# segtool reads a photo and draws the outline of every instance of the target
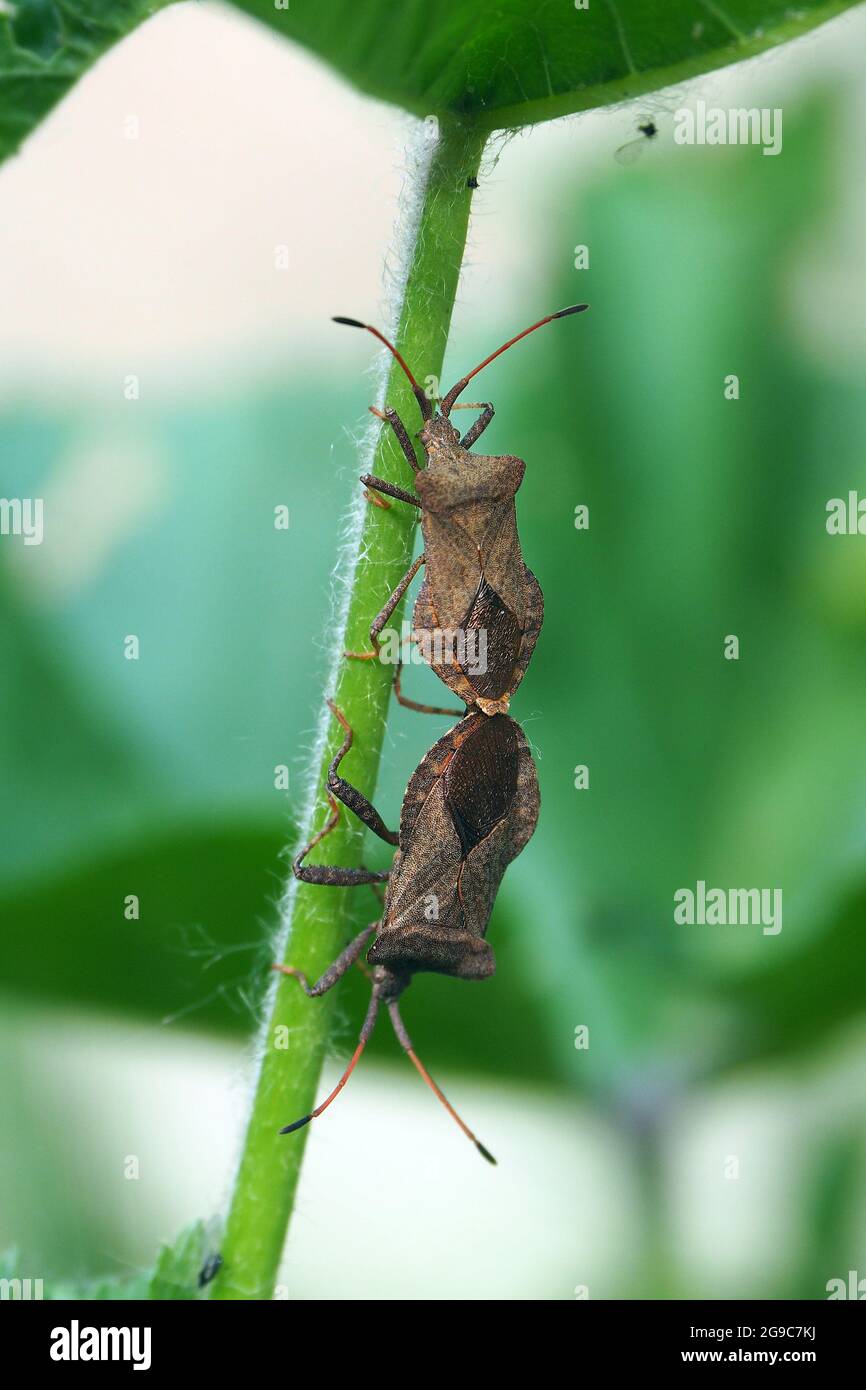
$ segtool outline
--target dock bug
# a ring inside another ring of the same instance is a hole
[[[432,972],[467,980],[483,980],[495,972],[495,957],[485,937],[496,894],[508,864],[522,851],[535,829],[540,802],[537,777],[526,737],[518,724],[506,714],[487,716],[473,709],[429,749],[410,780],[402,804],[399,833],[389,831],[375,807],[337,771],[352,744],[353,731],[341,711],[328,702],[346,735],[329,768],[327,791],[332,813],[326,825],[303,847],[294,860],[293,871],[302,882],[339,887],[388,882],[381,918],[365,927],[312,986],[300,969],[276,964],[273,968],[296,978],[310,998],[325,994],[367,950],[366,961],[372,967],[370,1004],[353,1056],[335,1088],[313,1112],[286,1126],[280,1133],[290,1133],[322,1114],[346,1084],[372,1032],[381,1004],[387,1008],[398,1040],[415,1067],[465,1133],[489,1162],[495,1159],[458,1116],[419,1059],[399,1013],[398,1000],[416,973]],[[330,865],[306,865],[307,855],[333,830],[340,816],[340,803],[350,808],[379,838],[397,847],[390,872]]]
[[[543,598],[538,582],[523,561],[516,521],[515,496],[524,476],[525,463],[514,455],[490,456],[470,452],[495,415],[492,403],[456,404],[458,396],[483,368],[520,340],[551,321],[583,311],[590,306],[579,303],[547,316],[508,340],[449,390],[435,407],[394,345],[377,329],[351,318],[337,317],[334,322],[366,330],[386,346],[408,378],[424,420],[418,436],[426,464],[420,469],[407,428],[393,407],[370,409],[391,427],[415,476],[416,494],[367,473],[361,479],[368,491],[396,499],[420,509],[424,550],[394,590],[370,627],[372,652],[346,652],[357,660],[379,657],[379,635],[423,563],[427,570],[413,612],[413,633],[424,659],[465,705],[487,715],[504,714],[526,670],[542,624]],[[462,437],[450,420],[452,410],[466,408],[482,412]],[[467,663],[464,653],[479,633],[484,633],[485,662]],[[430,713],[460,712],[421,705],[402,696],[399,664],[394,689],[401,704]],[[454,634],[460,635],[462,650],[454,650]]]

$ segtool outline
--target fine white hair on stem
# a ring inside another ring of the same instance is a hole
[[[405,176],[399,200],[393,244],[386,258],[385,281],[386,305],[384,319],[386,333],[393,338],[399,324],[413,252],[417,243],[426,187],[437,141],[428,122],[409,121],[410,133],[405,155]],[[341,529],[340,547],[332,575],[329,632],[333,635],[324,692],[330,699],[336,688],[350,604],[359,565],[363,558],[363,525],[368,506],[360,489],[355,490]],[[299,848],[308,838],[317,806],[319,775],[327,744],[331,716],[323,698],[314,736],[310,744],[297,843]],[[279,904],[279,921],[272,940],[273,959],[284,960],[287,951],[298,884],[290,873]],[[253,1056],[256,1073],[261,1066],[267,1045],[269,1025],[279,981],[275,973],[263,998],[260,1025]],[[372,469],[381,422],[371,419],[358,448],[364,472]],[[390,355],[383,349],[375,366],[375,399],[382,404],[392,362]],[[255,1092],[251,1086],[248,1097],[248,1120]]]

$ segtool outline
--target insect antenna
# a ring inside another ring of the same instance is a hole
[[[539,328],[556,319],[584,311],[590,306],[586,303],[581,303],[566,308],[549,315],[525,329],[510,339],[486,358],[472,371],[455,384],[440,403],[441,414],[447,417],[457,398],[469,383],[482,369],[516,343]]]
[[[462,1131],[471,1141],[486,1160],[495,1166],[497,1161],[487,1148],[482,1144],[456,1111],[427,1070],[415,1052],[411,1041],[403,1023],[396,1001],[391,1001],[388,1006],[394,1030],[401,1045],[409,1058],[425,1082],[437,1097]]]
[[[433,407],[428,397],[415,378],[404,358],[394,345],[375,327],[363,323],[353,318],[342,316],[334,316],[332,321],[338,324],[360,328],[370,333],[375,337],[387,348],[403,370],[409,381],[424,419],[429,419],[433,412]]]
[[[366,1017],[360,1033],[358,1043],[348,1065],[337,1084],[324,1101],[309,1114],[280,1129],[279,1134],[288,1134],[305,1126],[324,1112],[337,1097],[348,1081],[372,1033],[377,1017],[380,999],[378,992],[374,988]]]

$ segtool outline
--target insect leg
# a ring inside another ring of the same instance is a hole
[[[349,887],[388,881],[389,872],[380,872],[359,868],[330,865],[304,865],[303,861],[309,852],[334,829],[340,819],[340,810],[337,800],[329,793],[328,798],[332,813],[326,825],[310,839],[294,858],[292,865],[293,874],[301,881],[322,886]]]
[[[391,426],[403,452],[413,471],[418,472],[418,462],[407,430],[395,409],[387,405],[383,412],[374,406],[369,407],[370,412],[378,418],[388,422]]]
[[[422,506],[419,499],[408,492],[391,483],[372,475],[366,474],[360,476],[360,480],[365,486],[419,508]]]
[[[311,986],[304,972],[296,968],[280,964],[274,964],[271,969],[296,978],[309,998],[319,997],[332,988],[358,959],[370,935],[379,924],[373,923],[364,928],[346,947],[315,983]]]
[[[327,704],[345,732],[345,738],[329,767],[327,780],[329,791],[353,811],[356,816],[380,838],[390,845],[397,845],[399,841],[398,833],[388,829],[375,807],[358,789],[338,775],[337,769],[352,746],[353,738],[353,731],[345,716],[339,708],[329,700]]]
[[[459,441],[462,448],[469,449],[474,444],[491,422],[495,413],[493,403],[466,403],[455,405],[452,409],[477,409],[483,412]]]
[[[370,630],[370,636],[373,647],[372,652],[361,652],[345,651],[344,656],[360,660],[368,660],[377,659],[379,655],[379,635],[399,603],[414,577],[427,557],[422,553],[403,577],[374,620]]]
[[[417,712],[450,716],[458,718],[462,718],[466,710],[431,706],[417,702],[403,695],[401,687],[401,680],[403,664],[401,660],[396,668],[393,686],[395,698],[402,705]]]
[[[329,766],[328,777],[328,799],[331,809],[331,815],[323,828],[314,835],[297,854],[292,865],[294,875],[301,881],[326,886],[343,887],[385,882],[389,879],[389,873],[359,868],[328,865],[304,866],[303,860],[321,840],[331,833],[339,822],[340,810],[337,798],[352,810],[364,824],[382,839],[392,845],[398,844],[399,838],[397,832],[389,830],[371,802],[359,791],[339,775],[337,769],[352,746],[353,731],[345,716],[332,701],[328,700],[328,706],[345,731],[345,737]]]

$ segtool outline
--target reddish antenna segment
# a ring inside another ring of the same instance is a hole
[[[470,1140],[489,1163],[496,1166],[496,1159],[480,1141],[458,1114],[437,1084],[430,1075],[415,1052],[410,1038],[403,1023],[396,1000],[391,1000],[388,1005],[393,1027],[398,1040],[409,1058],[423,1079],[443,1105],[462,1131]]]
[[[390,1000],[388,1006],[395,1033],[402,1047],[424,1081],[433,1092],[462,1131],[487,1161],[495,1166],[496,1159],[464,1122],[427,1070],[415,1052],[400,1015],[396,1000]],[[378,990],[374,988],[368,1010],[356,1048],[349,1063],[337,1084],[324,1101],[309,1114],[282,1128],[278,1133],[287,1134],[299,1130],[321,1115],[333,1102],[345,1086],[357,1064],[372,1033],[377,1017],[380,1000]]]
[[[447,417],[456,400],[472,378],[491,362],[520,340],[551,321],[584,311],[589,308],[589,304],[583,303],[568,307],[549,315],[530,326],[510,339],[486,358],[472,371],[455,384],[440,403],[441,414]]]
[[[337,1097],[348,1081],[373,1031],[378,1011],[379,995],[374,991],[356,1048],[346,1069],[335,1087],[322,1104],[309,1114],[280,1129],[279,1134],[291,1133],[305,1126],[324,1112]]]
[[[496,1167],[497,1161],[490,1151],[482,1144],[456,1111],[426,1069],[413,1049],[408,1049],[407,1055],[426,1083],[434,1093],[465,1135],[469,1138],[486,1160]]]
[[[433,413],[431,402],[416,380],[404,358],[394,345],[375,327],[363,323],[355,319],[343,316],[334,316],[332,321],[339,324],[359,328],[370,333],[376,338],[387,348],[398,363],[407,377],[425,420],[429,419]]]

